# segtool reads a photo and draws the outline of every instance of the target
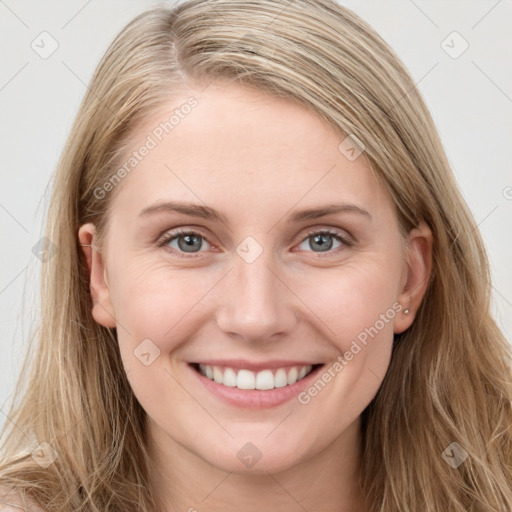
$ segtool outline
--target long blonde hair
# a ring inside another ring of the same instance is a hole
[[[364,156],[391,195],[403,234],[425,220],[433,234],[433,270],[424,300],[411,327],[395,338],[390,367],[375,398],[363,412],[362,486],[373,512],[451,512],[512,510],[512,368],[510,347],[490,314],[490,278],[487,257],[475,222],[458,189],[432,119],[410,75],[390,47],[360,17],[331,0],[190,0],[173,7],[157,6],[132,20],[111,44],[95,72],[58,165],[45,234],[58,249],[43,268],[41,321],[36,347],[27,351],[27,362],[19,378],[3,434],[0,481],[41,504],[48,511],[156,511],[158,506],[150,494],[149,460],[145,442],[146,413],[135,398],[123,370],[115,330],[102,327],[92,320],[87,268],[76,236],[80,224],[94,221],[101,232],[108,215],[109,200],[93,192],[116,171],[131,132],[187,82],[207,84],[210,80],[231,81],[310,106],[342,136],[353,135],[364,145]],[[35,444],[47,442],[58,456],[46,469],[36,463],[24,434],[31,432]]]

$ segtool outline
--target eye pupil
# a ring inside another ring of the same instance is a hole
[[[189,234],[185,234],[178,237],[178,245],[180,249],[186,252],[196,252],[189,249],[196,249],[201,247],[201,236]],[[184,244],[182,244],[182,240],[186,240]]]
[[[332,239],[332,235],[328,234],[317,234],[312,237],[314,241],[314,244],[316,244],[320,251],[327,251],[331,249],[333,244]],[[309,245],[313,248],[313,243]],[[325,240],[327,237],[328,241],[326,242]]]
[[[192,232],[179,232],[169,238],[165,245],[169,245],[172,243],[176,243],[175,251],[186,253],[197,253],[201,252],[202,244],[205,239],[202,235]],[[334,240],[338,241],[342,246],[347,244],[341,237],[328,231],[317,232],[312,233],[304,239],[302,243],[307,243],[314,252],[330,252],[334,245]]]

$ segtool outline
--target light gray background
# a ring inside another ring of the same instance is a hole
[[[119,1],[81,0],[54,1],[0,0],[0,46],[1,50],[0,85],[0,227],[2,263],[0,270],[0,425],[6,420],[6,401],[11,393],[29,333],[37,320],[37,296],[41,263],[31,251],[40,238],[49,195],[45,193],[76,112],[96,65],[114,36],[132,17],[156,3],[144,0]],[[512,341],[512,158],[510,147],[512,140],[512,70],[510,53],[512,49],[512,0],[445,0],[441,1],[411,0],[342,0],[342,4],[352,9],[375,28],[391,45],[409,68],[433,115],[458,181],[483,235],[490,256],[493,278],[493,313],[508,339]],[[58,43],[58,49],[45,60],[30,47],[33,41],[41,46],[40,34],[46,30]],[[464,43],[454,30],[470,45],[458,58],[452,58]]]

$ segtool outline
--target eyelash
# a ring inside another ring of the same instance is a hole
[[[182,258],[195,258],[198,253],[189,253],[192,255],[185,255],[185,253],[177,251],[165,246],[169,243],[182,235],[197,235],[209,243],[206,237],[200,233],[194,231],[178,230],[177,231],[166,233],[158,244],[158,245]],[[347,236],[339,232],[328,229],[321,229],[319,230],[312,230],[307,233],[305,237],[301,239],[300,244],[302,243],[314,235],[330,235],[340,242],[346,247],[350,247],[353,245],[353,241]],[[318,257],[327,257],[325,256],[336,252],[336,249],[327,251],[325,255],[320,252],[316,253],[313,251],[306,251],[308,252],[312,252],[318,255]]]

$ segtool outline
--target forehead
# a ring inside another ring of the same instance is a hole
[[[286,204],[289,208],[300,200],[302,206],[322,200],[329,202],[344,200],[385,206],[386,200],[363,155],[352,161],[339,148],[345,137],[337,132],[313,110],[296,102],[271,96],[263,92],[235,85],[207,87],[203,92],[194,89],[165,103],[133,131],[124,161],[131,157],[137,160],[116,193],[124,197],[125,206],[142,208],[152,201],[169,198],[207,203],[223,201],[232,204],[233,210],[251,207],[251,213],[266,211],[277,203]],[[134,152],[140,152],[146,145],[145,156],[133,156]]]

